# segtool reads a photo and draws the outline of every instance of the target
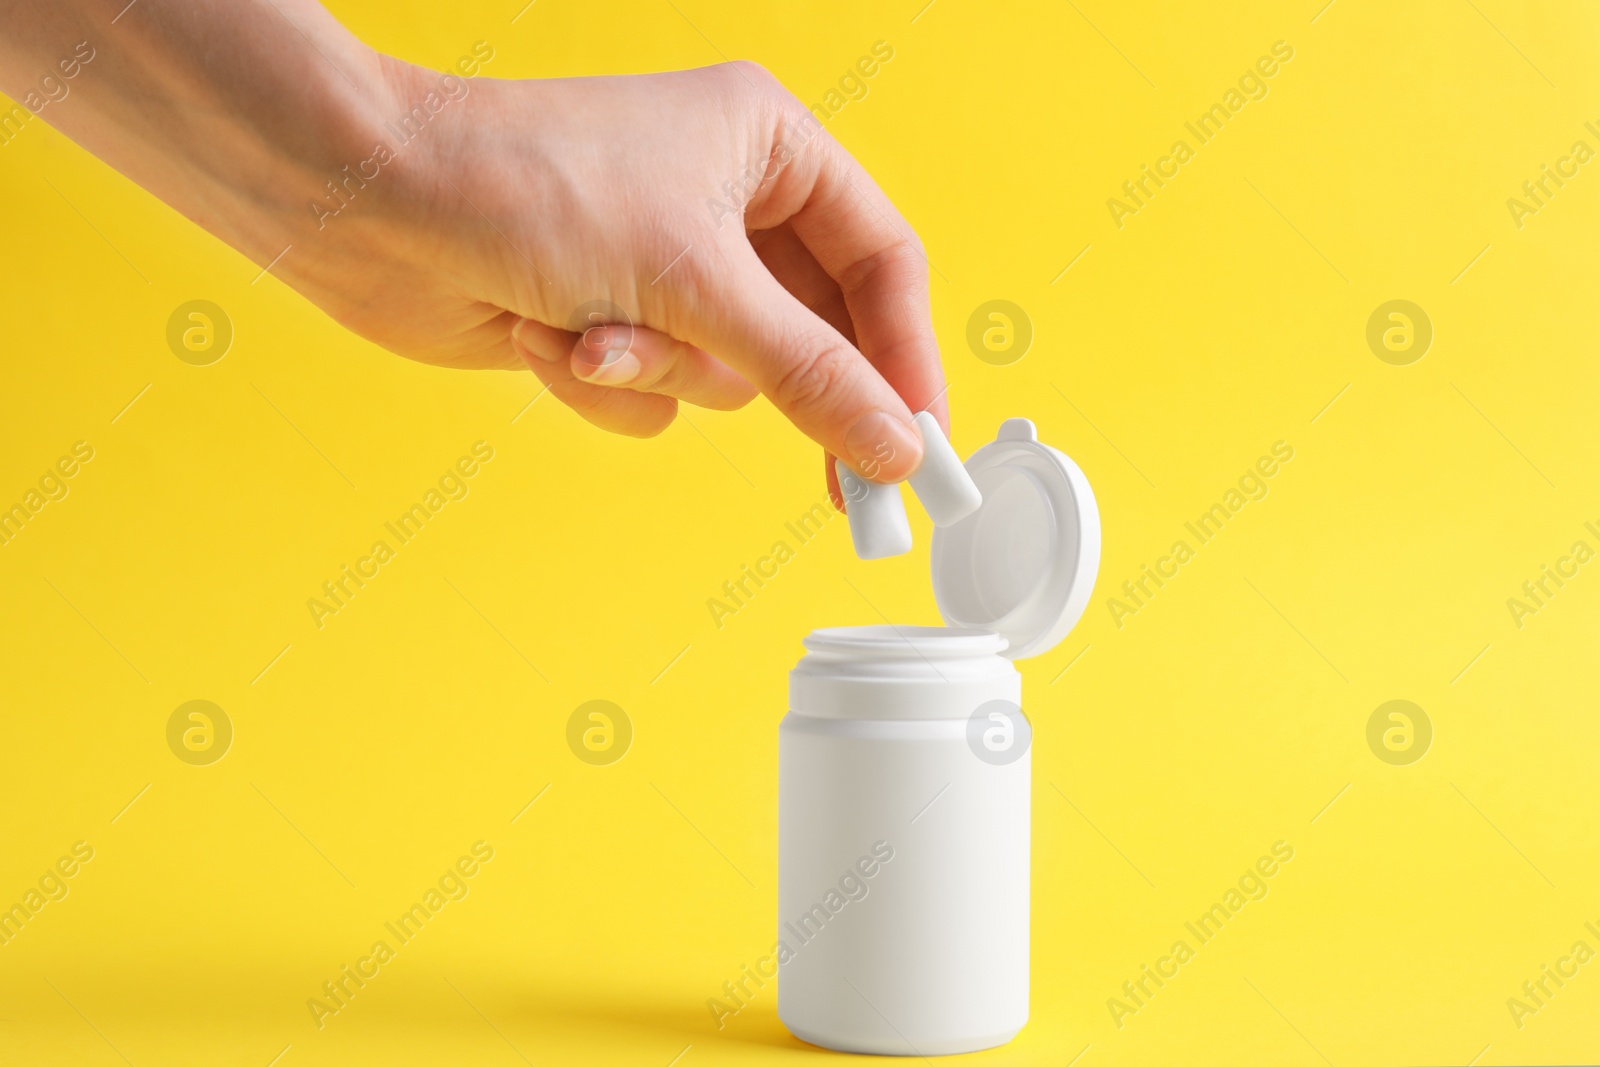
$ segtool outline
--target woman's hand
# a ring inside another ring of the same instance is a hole
[[[638,436],[657,434],[673,420],[678,401],[714,408],[739,408],[760,390],[806,434],[876,480],[894,481],[914,471],[922,451],[910,414],[932,404],[943,422],[943,379],[929,315],[926,262],[911,230],[872,181],[797,101],[758,66],[739,63],[670,74],[547,81],[463,81],[460,108],[417,136],[422,158],[402,196],[419,200],[401,219],[434,220],[428,237],[401,243],[441,250],[449,265],[433,298],[413,306],[424,320],[459,297],[477,298],[477,323],[408,322],[399,308],[351,324],[398,351],[433,359],[499,362],[513,348],[558,397],[600,428]],[[412,68],[392,67],[394,100],[424,100],[439,76]]]
[[[876,481],[897,481],[915,470],[923,450],[910,414],[927,407],[945,424],[943,377],[930,319],[926,262],[915,235],[874,183],[798,101],[757,65],[742,62],[667,74],[525,81],[443,75],[378,55],[360,44],[311,0],[146,2],[123,13],[113,33],[93,0],[65,0],[46,9],[15,2],[0,4],[0,87],[11,88],[80,38],[96,39],[97,57],[69,99],[43,116],[239,249],[354,331],[408,358],[454,367],[530,367],[556,396],[601,428],[643,437],[662,431],[680,402],[735,409],[761,391],[807,435]],[[829,462],[830,494],[840,501]]]

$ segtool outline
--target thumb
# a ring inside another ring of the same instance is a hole
[[[718,301],[696,301],[697,313],[688,330],[690,342],[716,354],[758,388],[801,431],[869,479],[878,482],[898,482],[915,471],[924,455],[921,437],[911,421],[912,413],[896,391],[846,338],[787,291],[750,252],[748,260],[725,268],[726,277],[717,281]]]

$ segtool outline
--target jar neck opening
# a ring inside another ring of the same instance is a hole
[[[814,631],[804,639],[803,644],[809,653],[847,660],[921,659],[937,662],[987,658],[1000,655],[1007,646],[1006,639],[995,632],[977,628],[917,626],[872,625],[868,626],[824,628]]]

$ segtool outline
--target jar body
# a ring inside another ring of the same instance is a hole
[[[973,747],[973,713],[996,700],[1020,707],[1020,675],[998,653],[1004,641],[979,631],[866,627],[819,632],[806,640],[810,652],[791,677],[791,708],[780,728],[779,807],[779,1017],[801,1039],[840,1051],[924,1056],[980,1050],[1009,1042],[1028,1018],[1031,764],[1026,745],[1005,759],[985,758]]]

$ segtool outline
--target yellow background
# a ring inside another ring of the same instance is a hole
[[[1505,202],[1600,120],[1597,18],[1585,5],[1473,0],[1220,5],[897,3],[564,3],[421,3],[331,5],[374,46],[440,69],[487,40],[495,78],[645,71],[753,57],[811,104],[880,39],[895,55],[828,127],[874,174],[926,240],[958,449],[969,454],[1008,416],[1025,416],[1087,470],[1104,514],[1105,554],[1093,605],[1063,645],[1022,665],[1035,742],[1032,1022],[992,1063],[1576,1064],[1600,1057],[1600,962],[1591,962],[1519,1030],[1505,1002],[1600,922],[1600,728],[1594,716],[1600,565],[1590,564],[1519,630],[1505,602],[1600,520],[1594,465],[1600,163],[1591,163],[1519,231]],[[36,120],[1,151],[0,501],[9,507],[78,439],[96,456],[0,555],[3,747],[0,903],[10,904],[79,839],[96,855],[0,954],[0,1061],[22,1064],[670,1063],[764,1063],[823,1057],[782,1030],[771,985],[719,1032],[705,1004],[774,940],[776,728],[802,635],[822,625],[934,622],[923,517],[912,556],[859,563],[837,518],[719,631],[705,602],[823,495],[817,453],[763,401],[731,415],[694,410],[653,442],[606,436],[538,392],[531,375],[453,373],[401,361],[347,334],[288,289]],[[496,449],[470,488],[319,631],[304,604],[479,439]],[[1118,629],[1105,603],[1279,439],[1296,457],[1146,608]],[[478,839],[496,850],[470,886],[320,1031],[306,1004]],[[1106,1004],[1279,839],[1296,849],[1271,886],[1121,1029]],[[1280,39],[1296,53],[1253,101],[1120,231],[1105,204]],[[609,768],[580,764],[563,741],[567,716],[591,698],[617,701],[635,724],[633,750]],[[224,306],[237,331],[231,352],[208,368],[176,360],[163,337],[171,310],[196,297]],[[991,298],[1017,302],[1036,330],[1031,352],[1010,367],[980,363],[964,340],[968,315]],[[1433,722],[1432,750],[1408,767],[1382,763],[1365,742],[1367,717],[1388,699],[1414,700]],[[1395,297],[1425,308],[1436,337],[1420,363],[1388,366],[1364,342],[1368,314]],[[220,763],[189,767],[166,746],[167,717],[191,698],[225,708],[237,735]]]

